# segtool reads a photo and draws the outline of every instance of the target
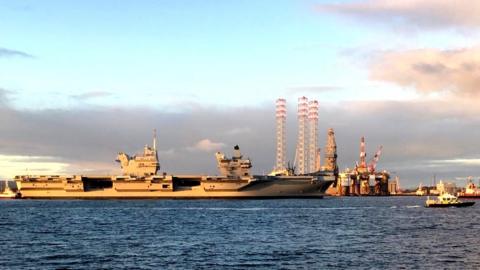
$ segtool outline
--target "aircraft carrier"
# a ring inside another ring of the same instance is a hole
[[[249,172],[252,166],[250,159],[244,159],[238,146],[235,146],[233,155],[230,159],[218,151],[215,155],[219,172],[219,176],[197,175],[183,175],[157,174],[160,168],[156,145],[156,136],[154,136],[153,147],[145,146],[143,153],[132,157],[124,153],[118,153],[117,160],[121,166],[123,174],[111,176],[79,175],[41,175],[37,176],[25,175],[15,176],[15,181],[22,198],[29,199],[157,199],[166,198],[184,199],[233,198],[322,198],[326,190],[336,179],[338,171],[336,161],[336,145],[328,145],[335,142],[333,130],[330,130],[327,144],[326,165],[314,173],[295,175],[293,169],[273,173],[269,175],[253,175]]]

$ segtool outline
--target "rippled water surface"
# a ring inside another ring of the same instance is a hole
[[[0,269],[83,269],[114,268],[133,269],[185,268],[240,269],[251,268],[278,269],[331,269],[338,268],[373,269],[416,269],[420,268],[457,269],[480,269],[480,200],[472,208],[450,209],[429,209],[422,206],[425,198],[409,197],[385,197],[381,198],[333,198],[301,200],[129,200],[65,201],[19,200],[1,201],[0,240],[1,246]]]

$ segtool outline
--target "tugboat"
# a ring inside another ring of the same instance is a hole
[[[459,198],[451,194],[445,192],[439,196],[438,196],[437,200],[432,200],[428,197],[424,207],[465,207],[472,206],[476,203],[474,202],[463,202],[457,199]]]

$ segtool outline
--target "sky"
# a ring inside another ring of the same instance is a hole
[[[244,153],[252,159],[255,173],[267,173],[273,168],[275,153],[274,103],[276,98],[285,97],[288,103],[287,136],[288,159],[293,159],[296,136],[296,99],[303,95],[320,102],[320,145],[325,145],[327,128],[334,128],[337,139],[340,169],[352,168],[358,159],[360,136],[366,136],[368,159],[381,144],[384,149],[378,167],[393,172],[405,187],[431,183],[433,176],[463,185],[467,176],[480,178],[479,113],[480,89],[480,2],[473,0],[450,1],[446,0],[264,1],[0,1],[0,138],[0,177],[7,178],[20,174],[120,173],[114,160],[117,152],[139,153],[145,143],[151,143],[152,129],[158,129],[161,170],[171,173],[216,173],[214,152],[219,150],[231,154],[232,146],[239,144]]]

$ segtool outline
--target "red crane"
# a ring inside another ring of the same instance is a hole
[[[368,170],[370,173],[374,173],[376,169],[376,166],[378,162],[382,152],[383,146],[380,146],[379,148],[372,159],[368,165]]]

